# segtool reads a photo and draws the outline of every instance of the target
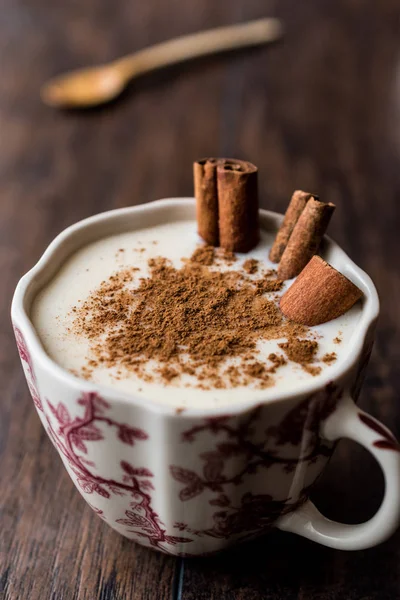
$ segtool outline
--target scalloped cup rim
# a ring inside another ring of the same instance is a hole
[[[43,369],[51,370],[53,375],[68,386],[76,388],[78,392],[96,392],[113,402],[119,402],[137,406],[157,413],[170,415],[178,418],[193,417],[210,417],[227,414],[227,406],[199,407],[188,407],[178,414],[175,406],[121,391],[111,387],[97,384],[75,376],[56,363],[45,351],[28,314],[32,299],[38,291],[52,276],[44,277],[45,272],[55,271],[54,264],[59,265],[70,255],[85,244],[105,236],[113,234],[113,228],[107,226],[119,221],[126,223],[128,217],[166,211],[178,212],[182,220],[195,219],[195,198],[185,197],[183,198],[167,198],[136,206],[117,209],[100,213],[80,221],[63,230],[50,244],[36,264],[19,281],[14,294],[11,311],[12,321],[22,332],[32,353]],[[354,367],[360,356],[369,327],[377,319],[379,312],[379,298],[375,287],[370,277],[350,259],[348,255],[329,237],[325,235],[322,255],[361,289],[364,293],[363,308],[356,330],[346,346],[348,359],[330,367],[329,372],[324,372],[315,379],[302,385],[301,396],[312,394],[341,377]],[[233,402],[229,407],[229,415],[244,413],[258,405],[275,403],[299,396],[299,392],[295,387],[292,391],[278,392],[275,397],[269,398],[264,401],[259,398]],[[275,212],[260,209],[261,223],[270,225],[269,230],[275,230],[284,216]],[[67,248],[70,242],[87,232],[91,234],[87,240]],[[119,231],[127,231],[130,227],[122,227]],[[99,230],[103,230],[102,234],[92,235]],[[42,282],[33,289],[41,278]]]

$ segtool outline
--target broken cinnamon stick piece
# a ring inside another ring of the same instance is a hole
[[[195,162],[193,166],[194,176],[194,183],[196,203],[196,215],[199,235],[210,245],[215,246],[219,245],[218,205],[217,187],[216,178],[216,170],[217,160],[213,158],[206,158]]]
[[[364,295],[357,286],[319,256],[315,255],[310,261],[280,300],[280,307],[283,314],[291,320],[304,325],[313,326],[327,322],[344,314]]]
[[[290,279],[298,275],[318,250],[335,208],[334,204],[321,202],[312,197],[307,203],[295,226],[284,251],[278,269],[278,278],[282,280]]]
[[[259,240],[258,172],[257,167],[246,161],[231,159],[219,159],[217,166],[217,184],[219,219],[219,232],[220,246],[228,251],[239,252],[248,252],[256,246]]]
[[[314,195],[297,189],[293,194],[283,220],[270,251],[269,258],[273,263],[279,263],[295,226],[303,211],[307,203]]]

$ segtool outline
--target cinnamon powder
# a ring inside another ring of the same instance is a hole
[[[290,337],[286,343],[280,343],[278,346],[284,350],[289,360],[291,360],[301,365],[304,370],[313,376],[318,375],[321,371],[321,367],[309,364],[313,362],[318,349],[318,342],[311,340],[302,340],[295,337]]]
[[[278,355],[274,353],[272,353],[268,356],[268,360],[272,362],[272,365],[268,370],[269,373],[275,373],[279,367],[280,367],[286,364],[287,362],[283,356],[282,355]]]
[[[214,260],[215,251],[213,246],[207,246],[202,246],[196,249],[191,257],[191,261],[203,265],[210,266],[213,264]]]
[[[269,367],[257,360],[257,341],[286,338],[289,342],[280,345],[289,359],[302,363],[311,362],[319,344],[308,340],[299,340],[298,336],[306,336],[308,328],[285,320],[281,315],[276,297],[268,297],[268,293],[279,290],[283,282],[263,276],[257,279],[251,277],[243,270],[215,271],[212,267],[216,258],[214,248],[203,245],[179,268],[175,268],[165,257],[153,258],[148,261],[150,273],[149,277],[140,277],[136,268],[126,268],[108,278],[79,306],[73,308],[74,316],[73,328],[76,333],[90,339],[90,370],[99,365],[132,371],[146,381],[161,380],[168,383],[185,373],[196,378],[199,387],[204,389],[253,384],[258,388],[274,384],[272,374],[286,362],[285,357],[272,354],[268,357],[273,366]],[[226,365],[226,360],[234,357],[241,362],[237,365]],[[149,366],[149,361],[156,361],[156,367]],[[227,261],[231,262],[232,256],[226,256]]]
[[[226,250],[222,248],[219,248],[217,252],[217,257],[221,260],[230,265],[234,264],[237,260],[237,258],[234,252]]]
[[[249,274],[253,274],[257,272],[258,270],[258,260],[254,259],[247,259],[243,264],[243,268],[245,272]]]
[[[327,364],[331,364],[336,361],[337,357],[337,356],[336,352],[330,352],[332,353],[327,353],[322,357],[322,361]]]
[[[316,353],[318,348],[318,344],[316,341],[308,340],[301,340],[297,338],[292,338],[288,342],[279,344],[279,347],[283,349],[289,359],[295,362],[301,364],[311,363]]]

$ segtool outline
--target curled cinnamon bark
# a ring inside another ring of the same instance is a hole
[[[238,252],[247,252],[256,246],[259,240],[258,172],[257,167],[246,161],[231,159],[219,159],[217,166],[217,184],[219,219],[219,232],[220,246],[229,251]]]
[[[344,314],[363,296],[362,291],[353,283],[319,256],[313,256],[309,262],[288,290],[282,297],[280,301],[280,307],[283,314],[292,321],[309,326],[314,326],[327,322]]]
[[[293,194],[284,218],[276,236],[274,243],[271,248],[269,256],[271,261],[277,263],[280,261],[294,228],[300,217],[308,201],[313,197],[319,199],[312,194],[297,189]]]
[[[210,245],[215,246],[219,245],[218,205],[216,174],[216,170],[217,160],[213,158],[206,158],[195,162],[193,167],[194,173],[194,183],[196,203],[196,215],[199,235]]]
[[[325,232],[335,208],[334,204],[321,202],[314,198],[309,199],[294,228],[282,256],[278,269],[278,275],[279,279],[284,280],[290,279],[298,275],[318,250]]]

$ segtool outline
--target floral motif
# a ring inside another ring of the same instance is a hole
[[[146,539],[151,546],[169,552],[164,546],[190,542],[190,538],[167,535],[165,528],[151,505],[151,497],[148,491],[154,489],[152,481],[153,473],[147,468],[134,466],[126,461],[121,461],[122,481],[106,478],[93,474],[88,467],[95,467],[93,462],[81,455],[78,451],[84,455],[88,452],[85,442],[90,442],[103,440],[103,434],[98,425],[103,423],[116,430],[116,435],[121,442],[131,446],[137,442],[147,440],[148,436],[143,430],[118,422],[107,416],[108,403],[96,393],[86,393],[81,396],[77,403],[84,407],[84,417],[71,417],[66,406],[60,402],[57,406],[47,401],[51,413],[57,424],[53,426],[50,417],[46,415],[49,436],[59,451],[65,458],[75,475],[78,486],[87,494],[97,494],[107,500],[114,495],[131,497],[130,508],[126,510],[124,518],[117,519],[116,523],[127,526],[127,531],[137,537]],[[101,518],[107,520],[102,510],[90,505]]]
[[[89,446],[111,436],[128,446],[147,441],[149,437],[144,430],[116,420],[110,416],[110,405],[97,393],[83,393],[77,401],[84,413],[73,417],[65,404],[46,401],[44,406],[38,392],[37,382],[30,354],[20,329],[14,328],[19,352],[24,365],[28,383],[35,405],[45,416],[49,436],[73,473],[77,484],[84,494],[108,500],[118,496],[126,497],[128,504],[122,515],[114,522],[124,527],[127,534],[167,553],[190,557],[190,553],[173,550],[174,546],[191,542],[197,537],[224,539],[237,537],[243,540],[265,531],[281,516],[295,510],[307,499],[309,490],[304,488],[299,497],[278,499],[267,494],[250,492],[252,477],[279,464],[285,473],[292,473],[300,463],[310,464],[331,454],[331,445],[323,442],[318,434],[320,423],[330,415],[342,394],[332,383],[324,390],[301,401],[277,424],[261,431],[263,406],[258,406],[242,419],[226,415],[206,419],[182,433],[182,442],[189,444],[194,443],[202,432],[213,437],[216,442],[199,455],[201,467],[198,471],[178,465],[170,465],[170,474],[181,486],[179,500],[187,502],[208,490],[212,494],[207,503],[216,510],[211,514],[211,524],[207,529],[195,530],[188,523],[178,522],[173,525],[181,535],[170,535],[152,506],[153,474],[147,467],[135,465],[125,460],[119,462],[119,476],[105,477],[95,473],[97,465],[90,459]],[[395,442],[376,429],[385,438],[374,443],[379,447],[392,448]],[[107,522],[107,511],[89,503],[98,516]],[[243,483],[246,487],[241,495],[231,493],[232,485],[235,489]],[[286,456],[289,447],[296,448],[294,456]],[[232,467],[237,463],[241,467],[232,473]],[[285,453],[279,452],[279,446],[286,446]]]
[[[33,401],[35,405],[38,410],[43,411],[43,408],[40,396],[38,390],[36,378],[30,353],[27,347],[24,337],[22,333],[18,327],[14,325],[14,330],[16,341],[17,346],[21,360],[25,366],[26,377],[28,385]]]
[[[290,500],[274,500],[271,495],[261,494],[254,495],[248,492],[243,495],[239,506],[232,505],[229,499],[225,496],[224,504],[225,510],[215,512],[213,515],[213,526],[205,530],[193,530],[187,524],[180,522],[173,524],[177,529],[199,537],[206,536],[225,539],[235,536],[239,536],[242,541],[264,532],[270,528],[277,519],[286,514],[295,510],[305,502],[308,496],[308,489],[304,489],[299,499],[295,502],[290,502]],[[209,503],[215,505],[215,502],[211,501]]]
[[[358,414],[360,420],[371,429],[380,435],[382,438],[373,442],[373,446],[382,449],[392,450],[400,452],[400,445],[390,431],[374,419],[368,415],[363,413]]]
[[[201,473],[173,465],[170,469],[172,477],[184,486],[179,493],[180,501],[187,501],[201,494],[207,489],[217,494],[208,504],[225,509],[213,513],[213,526],[206,530],[194,530],[184,523],[175,523],[175,528],[195,535],[227,538],[238,534],[244,539],[268,528],[281,516],[298,508],[308,497],[308,488],[304,489],[298,499],[287,498],[280,500],[273,499],[270,495],[246,493],[242,496],[240,506],[233,505],[226,490],[229,485],[238,486],[262,469],[266,470],[279,463],[287,473],[293,472],[300,463],[312,464],[320,457],[331,455],[331,446],[324,444],[318,433],[321,422],[333,412],[343,392],[331,383],[322,391],[305,399],[294,407],[277,426],[269,427],[265,432],[262,442],[254,442],[254,427],[260,420],[261,407],[256,408],[239,424],[233,422],[229,416],[207,419],[200,425],[193,427],[182,434],[183,441],[191,444],[199,433],[206,431],[216,436],[223,432],[227,441],[217,441],[213,449],[199,456],[204,461]],[[291,445],[301,448],[301,454],[293,457],[288,457],[276,454],[276,446]],[[227,461],[234,457],[240,457],[240,463],[244,465],[239,471],[229,476],[225,474]],[[305,430],[310,434],[305,437]]]

